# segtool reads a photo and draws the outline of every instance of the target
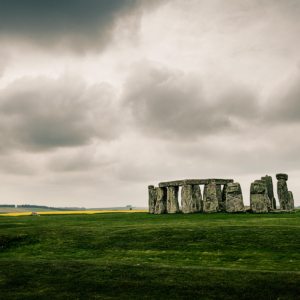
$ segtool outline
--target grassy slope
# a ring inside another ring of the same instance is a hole
[[[245,214],[233,215],[229,214],[157,215],[150,215],[146,213],[117,213],[92,215],[68,215],[33,217],[0,217],[0,290],[4,298],[24,299],[35,297],[92,299],[96,298],[165,299],[186,299],[201,296],[208,299],[251,299],[255,298],[268,299],[300,299],[300,214],[258,215]]]

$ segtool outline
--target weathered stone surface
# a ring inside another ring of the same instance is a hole
[[[206,213],[215,213],[219,211],[219,202],[217,196],[217,187],[216,183],[212,182],[207,184],[204,187],[203,206],[203,212]]]
[[[267,175],[263,177],[260,178],[265,181],[267,185],[268,196],[271,202],[271,208],[276,209],[276,201],[274,197],[273,185],[272,178],[272,177]]]
[[[287,174],[279,173],[277,174],[276,175],[277,180],[283,179],[283,180],[287,181],[288,179],[288,175]]]
[[[183,180],[185,185],[203,185],[207,183],[208,183],[209,179],[186,179],[184,180]]]
[[[250,192],[250,203],[251,211],[254,213],[268,213],[268,206],[269,200],[267,192],[267,187],[265,183],[261,181],[262,182],[257,182],[251,183]]]
[[[286,180],[284,179],[279,179],[277,182],[277,190],[278,198],[281,210],[285,210],[289,200],[288,190]],[[276,176],[277,178],[277,175],[285,175],[283,174],[277,174]],[[278,176],[280,178],[283,176]]]
[[[157,195],[157,199],[155,209],[155,214],[163,214],[167,213],[167,188],[157,188],[156,191]]]
[[[163,182],[159,183],[159,186],[160,188],[172,186],[181,186],[185,183],[184,182],[183,180],[176,180],[178,181]]]
[[[196,201],[194,191],[194,186],[192,185],[184,185],[182,186],[181,195],[181,200],[182,212],[185,213],[192,213],[196,212],[197,207],[196,205]]]
[[[201,192],[200,186],[198,185],[194,185],[193,188],[194,195],[196,203],[196,212],[203,212],[203,202]]]
[[[211,182],[215,182],[217,184],[222,185],[233,182],[233,180],[231,179],[186,179],[184,180],[179,180],[175,181],[163,182],[159,183],[159,187],[179,186],[188,185],[202,185],[207,184]]]
[[[167,195],[167,212],[168,214],[172,214],[179,213],[179,209],[178,196],[179,187],[177,186],[172,186],[168,188]]]
[[[32,212],[31,215],[32,216],[40,217],[40,215],[35,212]]]
[[[152,185],[150,185],[149,187],[148,185],[149,202],[149,212],[150,214],[154,214],[155,212],[155,208],[157,199],[157,195],[155,187]]]
[[[255,180],[254,183],[257,183],[262,184],[266,187],[266,191],[267,197],[266,196],[265,201],[269,212],[271,210],[272,206],[271,200],[269,198],[268,193],[267,184],[266,180],[262,179],[260,180]]]
[[[294,208],[294,202],[293,193],[290,191],[288,191],[288,201],[286,206],[286,210],[293,210]]]
[[[226,212],[226,202],[220,202],[219,205],[219,211],[222,212]]]
[[[232,183],[235,181],[232,179],[209,179],[209,182],[207,183],[211,183],[213,182],[218,185],[224,185],[228,183]]]
[[[239,183],[229,183],[227,184],[226,193],[226,212],[231,213],[240,213],[245,212],[245,208],[244,206],[242,192],[241,187]]]

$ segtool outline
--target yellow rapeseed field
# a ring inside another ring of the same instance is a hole
[[[41,215],[50,214],[87,214],[106,213],[116,213],[114,212],[122,213],[126,213],[145,212],[149,212],[146,210],[115,210],[111,211],[60,211],[54,212],[56,211],[50,212],[36,212],[36,213]],[[0,216],[22,216],[31,215],[32,212],[25,212],[23,213],[14,213],[0,214]]]

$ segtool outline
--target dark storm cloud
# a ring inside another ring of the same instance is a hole
[[[175,138],[179,137],[184,138],[189,138],[204,134],[217,134],[222,132],[235,131],[239,129],[240,124],[246,121],[257,122],[259,118],[259,110],[255,96],[247,88],[233,84],[217,99],[208,99],[202,88],[202,82],[200,77],[194,74],[187,74],[183,72],[156,65],[144,61],[137,66],[125,85],[124,106],[130,109],[135,124],[145,132],[158,137]],[[214,88],[218,89],[218,85]]]
[[[155,0],[151,1],[141,0],[76,0],[69,1],[59,0],[12,0],[8,1],[4,0],[0,0],[0,37],[5,41],[10,42],[15,39],[25,41],[49,48],[58,47],[66,47],[75,51],[81,52],[87,50],[102,50],[112,38],[115,26],[121,19],[132,16],[139,16],[143,10],[151,8],[161,3],[167,1],[161,0]]]
[[[84,80],[79,77],[67,75],[63,75],[58,79],[51,79],[42,77],[34,78],[22,78],[17,80],[8,86],[1,92],[0,101],[0,114],[1,148],[23,148],[35,150],[46,150],[58,147],[69,147],[85,145],[91,142],[93,138],[104,140],[110,140],[115,138],[118,134],[119,125],[118,120],[118,108],[114,107],[114,103],[115,97],[113,88],[106,84],[97,84],[89,87]]]

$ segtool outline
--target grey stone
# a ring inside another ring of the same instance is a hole
[[[156,189],[157,195],[157,199],[155,209],[155,214],[163,214],[167,213],[167,188],[158,188]]]
[[[159,187],[163,188],[162,187],[177,186],[181,186],[185,183],[184,182],[183,180],[176,180],[178,181],[163,182],[159,183]]]
[[[263,177],[260,178],[265,181],[267,185],[268,195],[269,198],[271,202],[271,208],[276,209],[276,201],[274,197],[273,185],[272,178],[272,177],[267,175]]]
[[[226,202],[220,202],[219,204],[219,208],[220,212],[226,212]]]
[[[288,176],[289,175],[280,173],[281,174],[276,174],[276,178],[278,179],[277,184],[277,190],[278,198],[281,210],[285,210],[287,205],[288,205],[289,199],[288,190],[286,181],[288,178]]]
[[[179,213],[178,195],[179,187],[177,186],[172,186],[168,188],[167,193],[167,212],[168,214],[172,214]]]
[[[286,206],[286,210],[293,210],[294,208],[294,202],[293,193],[290,191],[288,191],[288,201]]]
[[[184,182],[185,185],[203,185],[207,183],[208,183],[209,179],[185,179]]]
[[[155,209],[157,198],[157,193],[155,187],[152,185],[150,185],[149,187],[148,185],[149,202],[149,212],[150,214],[154,214],[155,213]]]
[[[279,173],[277,174],[276,175],[277,180],[283,179],[283,180],[287,181],[288,179],[288,175],[287,174]]]
[[[269,210],[268,207],[269,200],[267,192],[267,188],[266,184],[262,181],[258,182],[251,183],[250,192],[250,203],[251,211],[254,213],[268,213]]]
[[[193,188],[194,195],[196,203],[196,212],[203,212],[203,202],[201,192],[200,186],[198,185],[194,185]]]
[[[260,179],[262,180],[255,180],[254,183],[257,183],[262,184],[266,187],[266,191],[267,197],[266,196],[265,201],[267,205],[268,211],[270,211],[272,207],[272,204],[270,199],[268,195],[267,181],[264,179]]]
[[[32,216],[40,217],[40,215],[35,212],[32,212],[31,215]]]
[[[228,183],[232,183],[234,181],[231,179],[187,179],[183,180],[178,180],[174,181],[164,182],[159,183],[159,187],[179,186],[188,185],[202,185],[207,184],[211,182],[215,182],[216,184],[223,185]]]
[[[228,183],[232,183],[235,181],[232,179],[210,179],[208,180],[209,182],[207,183],[211,183],[213,182],[218,185],[224,185]]]
[[[197,208],[195,196],[194,191],[194,186],[192,185],[184,185],[182,186],[181,195],[181,200],[182,212],[185,213],[192,213],[196,212]]]
[[[231,213],[240,213],[245,212],[245,208],[244,206],[242,192],[241,187],[239,183],[229,183],[227,184],[226,195],[226,212]]]
[[[206,184],[204,187],[203,206],[203,212],[206,213],[215,213],[219,211],[219,202],[217,196],[217,186],[215,182],[213,182]]]

